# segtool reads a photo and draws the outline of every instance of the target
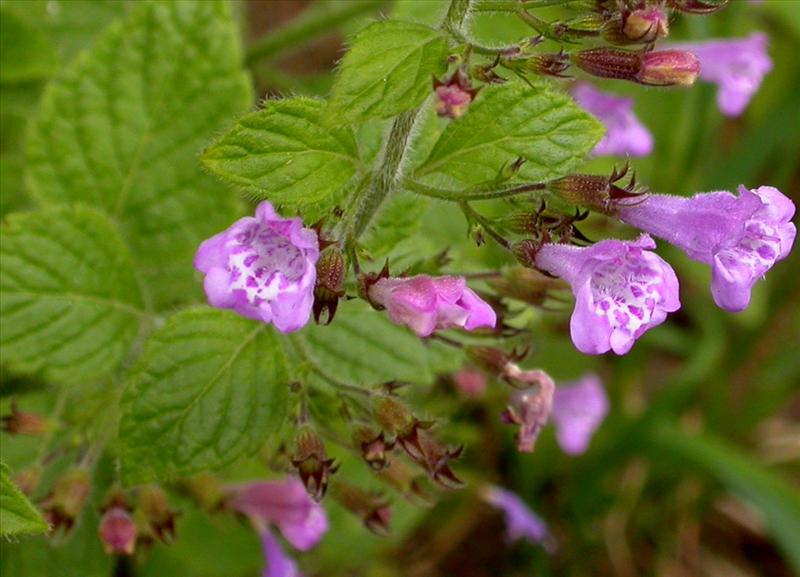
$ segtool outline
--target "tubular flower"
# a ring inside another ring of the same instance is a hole
[[[264,201],[257,207],[255,217],[246,217],[239,220],[226,230],[203,242],[196,253],[194,266],[205,275],[204,288],[210,304],[215,307],[231,309],[243,316],[274,325],[280,331],[286,333],[301,329],[309,320],[313,303],[316,274],[315,265],[319,257],[319,246],[316,232],[305,227],[299,218],[286,219],[279,216],[269,202]]]
[[[463,277],[432,277],[425,275],[406,278],[383,278],[374,283],[369,289],[369,297],[372,302],[385,308],[393,322],[406,325],[421,337],[427,337],[437,330],[461,327],[468,331],[483,327],[495,327],[496,315],[493,309],[468,287]]]
[[[580,83],[573,91],[573,95],[581,106],[600,120],[606,126],[606,133],[604,137],[595,147],[592,153],[596,156],[629,156],[640,157],[649,155],[653,149],[653,138],[651,134],[635,115],[633,111],[633,99],[625,97],[619,97],[599,90],[587,83]]]
[[[512,542],[525,539],[532,543],[542,543],[546,549],[551,549],[552,541],[546,523],[534,513],[519,496],[512,492],[496,486],[486,486],[481,492],[482,498],[488,503],[504,513],[508,540]]]
[[[597,375],[587,374],[577,382],[556,388],[553,402],[552,419],[555,425],[558,444],[565,453],[573,455],[581,454],[585,452],[594,433],[605,417],[608,411],[608,400],[602,383]]]
[[[328,521],[324,509],[309,497],[302,483],[293,477],[278,481],[264,481],[235,486],[230,489],[232,496],[230,503],[232,508],[250,517],[260,529],[266,530],[268,524],[276,525],[288,542],[298,550],[305,551],[314,547],[328,529]]]
[[[628,353],[637,338],[649,329],[662,323],[669,312],[674,312],[680,307],[677,278],[671,267],[661,258],[648,250],[656,247],[654,242],[647,234],[634,241],[605,240],[588,247],[579,247],[562,244],[544,244],[535,256],[535,266],[564,279],[571,285],[576,301],[570,324],[571,336],[576,348],[587,354],[601,354],[611,350],[620,355]]]
[[[783,259],[789,254],[796,235],[796,226],[790,221],[796,210],[793,202],[774,187],[764,186],[751,190],[740,185],[738,197],[726,191],[697,194],[690,198],[666,195],[650,195],[646,200],[630,206],[621,206],[617,212],[620,220],[663,239],[683,250],[690,258],[712,266],[712,293],[715,303],[723,309],[734,312],[743,310],[748,306],[753,285],[778,261]]]
[[[718,85],[717,99],[718,105],[723,114],[734,117],[742,114],[753,96],[758,90],[764,77],[772,68],[772,61],[767,53],[768,37],[762,33],[755,33],[745,38],[681,44],[679,48],[695,53],[701,64],[700,79]]]
[[[285,553],[276,539],[269,529],[265,529],[261,534],[262,547],[264,552],[265,562],[265,567],[261,577],[302,577],[295,560],[290,557]]]

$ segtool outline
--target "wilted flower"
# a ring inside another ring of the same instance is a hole
[[[229,487],[230,497],[229,506],[251,518],[259,529],[265,529],[270,524],[277,526],[286,540],[298,550],[305,551],[314,547],[328,530],[328,521],[324,509],[310,498],[301,482],[293,477],[282,480],[256,482]]]
[[[309,320],[312,308],[316,273],[315,265],[319,256],[319,246],[316,231],[304,227],[300,218],[283,218],[277,214],[269,202],[264,201],[257,206],[255,218],[246,217],[239,220],[226,230],[203,242],[198,249],[194,263],[196,268],[205,275],[204,286],[209,303],[214,307],[231,309],[243,316],[275,325],[280,332],[291,332],[303,327]]]
[[[496,486],[486,486],[481,492],[481,496],[486,502],[502,511],[505,515],[506,527],[508,540],[512,542],[525,539],[532,543],[542,543],[548,551],[553,548],[553,542],[545,522],[532,511],[521,498],[512,492]]]
[[[518,451],[532,453],[537,440],[542,430],[549,420],[552,411],[555,386],[553,380],[546,372],[539,370],[523,370],[513,364],[509,364],[510,379],[519,386],[527,386],[513,393],[508,406],[501,416],[505,423],[519,425],[519,430],[516,436]]]
[[[727,39],[681,44],[678,48],[695,53],[701,64],[700,80],[718,84],[717,101],[720,109],[726,116],[738,116],[743,113],[751,99],[758,90],[765,75],[772,70],[772,62],[767,52],[768,38],[764,33],[753,33],[747,38]]]
[[[660,237],[683,250],[690,258],[712,266],[712,295],[717,305],[728,311],[740,311],[748,306],[753,285],[778,261],[783,259],[789,254],[796,235],[796,226],[790,221],[795,211],[794,203],[774,187],[764,186],[752,190],[739,186],[739,197],[725,191],[698,194],[690,198],[666,195],[650,195],[646,200],[627,207],[619,207],[618,215],[621,220],[644,231]]]
[[[573,95],[579,104],[589,112],[598,118],[606,127],[606,133],[602,140],[594,147],[593,154],[597,156],[603,156],[610,155],[639,157],[649,155],[653,148],[653,137],[646,127],[642,124],[633,112],[633,98],[619,97],[599,90],[587,83],[579,83],[573,91]]]
[[[556,388],[553,400],[552,419],[556,429],[557,440],[561,448],[565,453],[576,455],[585,452],[594,433],[605,417],[608,411],[608,400],[602,383],[597,375],[587,374],[575,383],[566,384]]]
[[[334,459],[328,459],[324,444],[314,430],[310,428],[306,428],[299,433],[297,437],[295,451],[291,460],[293,465],[297,470],[308,493],[314,500],[319,501],[323,498],[327,489],[330,476],[339,469]]]
[[[620,355],[627,353],[637,338],[649,329],[663,322],[669,312],[674,312],[680,307],[677,278],[673,270],[663,259],[648,250],[656,246],[649,236],[641,235],[637,241],[603,240],[589,247],[581,247],[549,243],[542,246],[535,258],[538,267],[569,282],[576,298],[576,302],[570,325],[572,340],[579,350],[587,354],[600,354],[611,350]]]
[[[389,316],[393,322],[406,325],[421,337],[430,336],[434,331],[457,327],[461,327],[469,331],[482,327],[495,327],[496,315],[493,309],[468,287],[463,277],[432,277],[425,275],[406,278],[382,278],[370,286],[368,296],[372,302],[387,309]]]
[[[132,555],[134,551],[137,535],[137,530],[136,525],[128,510],[120,506],[113,506],[105,511],[102,516],[98,530],[104,549],[107,554],[117,554]]]

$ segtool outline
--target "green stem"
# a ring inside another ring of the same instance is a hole
[[[547,189],[546,183],[532,183],[514,186],[499,187],[492,185],[464,190],[454,190],[442,189],[426,185],[406,177],[403,181],[403,186],[407,189],[421,195],[444,200],[459,202],[469,200],[485,200],[503,198],[538,191],[543,191]]]
[[[352,244],[366,230],[375,214],[385,200],[396,188],[402,177],[403,163],[413,138],[412,132],[421,108],[421,106],[400,115],[394,120],[386,146],[381,164],[369,186],[362,194],[348,232],[348,243]],[[451,33],[461,34],[461,29],[469,11],[471,0],[451,0],[448,11],[440,28]]]
[[[515,13],[522,9],[529,9],[565,5],[573,3],[579,0],[479,0],[474,8],[474,12],[508,12]]]
[[[386,0],[356,0],[354,1],[337,3],[329,2],[317,2],[294,19],[286,24],[266,34],[257,40],[248,48],[245,59],[245,64],[250,65],[259,60],[276,56],[282,52],[296,48],[321,34],[329,32],[344,23],[363,14],[375,11],[388,4]]]
[[[473,220],[479,223],[490,236],[502,247],[510,251],[512,250],[511,243],[495,230],[491,222],[472,208],[465,200],[459,203],[461,208],[468,220]]]

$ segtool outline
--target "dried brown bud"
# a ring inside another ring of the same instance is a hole
[[[339,469],[334,459],[328,459],[324,444],[315,431],[308,426],[298,434],[296,439],[295,450],[291,460],[305,486],[308,493],[314,500],[319,501],[323,498],[327,489],[330,476]]]
[[[333,498],[349,511],[361,519],[364,524],[369,530],[378,535],[385,536],[389,534],[391,517],[391,510],[389,502],[379,493],[366,491],[354,485],[345,482],[337,481],[332,491]]]
[[[149,532],[152,537],[166,544],[173,542],[175,537],[175,519],[177,515],[170,507],[166,493],[159,486],[151,485],[140,489],[138,495],[138,508],[142,516],[146,521]]]
[[[337,309],[339,300],[345,295],[344,280],[346,274],[344,257],[341,250],[336,246],[330,246],[322,252],[317,263],[317,278],[314,293],[313,311],[315,322],[319,325],[323,311],[327,311],[327,317],[324,324],[330,324],[334,317]]]
[[[367,426],[363,425],[358,427],[354,432],[353,437],[354,442],[359,449],[365,462],[375,471],[379,471],[385,468],[388,463],[387,455],[393,448],[395,443],[391,441],[387,441],[383,432],[377,432]]]
[[[12,435],[29,435],[34,436],[43,434],[51,429],[50,423],[43,417],[37,414],[31,413],[24,413],[19,411],[16,400],[13,400],[11,404],[11,413],[2,417],[0,428],[4,431]]]
[[[91,483],[89,471],[83,468],[77,467],[68,471],[57,479],[50,493],[41,504],[48,522],[53,525],[56,531],[59,527],[64,527],[65,531],[69,531],[83,508],[90,491]]]
[[[627,162],[620,171],[615,168],[610,176],[577,174],[564,177],[547,183],[548,189],[570,203],[585,206],[608,213],[612,213],[616,203],[623,200],[628,201],[637,197],[647,194],[648,190],[644,187],[637,185],[635,172],[630,172]],[[631,177],[626,185],[617,184],[630,173]]]

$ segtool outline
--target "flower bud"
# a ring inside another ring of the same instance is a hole
[[[667,16],[662,8],[657,6],[651,6],[635,10],[624,18],[623,32],[628,39],[633,41],[651,43],[668,35],[668,20]]]
[[[466,111],[469,105],[474,99],[478,91],[471,86],[469,79],[466,74],[462,69],[458,69],[447,81],[441,82],[435,79],[433,84],[436,97],[436,102],[435,106],[438,116],[454,119],[461,117]]]
[[[692,85],[701,71],[698,59],[689,52],[678,50],[670,50],[643,53],[638,51],[601,47],[578,52],[574,57],[575,64],[589,74],[600,77],[626,80],[652,86]]]
[[[317,263],[317,276],[314,294],[313,312],[316,324],[319,324],[322,313],[327,309],[327,318],[325,324],[330,324],[334,317],[338,306],[338,301],[345,295],[344,284],[344,279],[346,272],[344,258],[341,250],[336,246],[329,246],[322,253]]]
[[[670,86],[674,85],[687,86],[693,85],[700,73],[700,63],[696,56],[690,52],[679,50],[667,50],[656,52],[649,52],[644,55],[642,67],[635,79],[642,84],[654,86]]]
[[[378,493],[365,491],[357,486],[344,482],[337,482],[332,492],[333,498],[349,511],[361,519],[364,524],[369,530],[378,535],[385,536],[389,534],[391,515],[390,503]]]
[[[691,14],[700,15],[708,15],[723,9],[727,4],[729,0],[668,0],[667,3],[669,7],[678,11]]]
[[[98,533],[104,549],[107,554],[113,554],[132,555],[134,551],[137,535],[137,530],[136,525],[129,512],[124,508],[120,506],[113,506],[105,511],[101,518]]]
[[[138,508],[147,525],[150,535],[166,544],[173,542],[175,537],[175,519],[177,515],[171,508],[166,494],[163,489],[154,485],[141,488],[138,494]]]
[[[564,73],[570,66],[569,56],[563,52],[552,53],[536,55],[530,58],[525,61],[525,69],[538,75],[551,76],[561,78],[567,77]]]
[[[37,436],[49,431],[51,427],[50,423],[43,417],[37,414],[20,412],[15,399],[11,404],[11,413],[2,417],[0,428],[4,431],[12,435],[26,435]]]
[[[330,476],[339,469],[334,459],[328,459],[324,444],[315,431],[309,427],[305,427],[298,435],[296,439],[295,450],[291,462],[296,469],[308,493],[318,503],[324,496],[328,486]]]
[[[385,436],[383,432],[377,433],[370,427],[363,425],[357,428],[353,434],[353,440],[356,445],[361,451],[362,457],[367,464],[375,471],[379,471],[385,468],[388,464],[387,454],[392,450],[395,444],[394,442],[385,440]]]
[[[68,532],[74,524],[76,519],[82,510],[90,491],[91,483],[89,472],[83,468],[76,467],[68,471],[56,480],[49,496],[41,503],[47,520],[56,530],[60,527],[64,527]]]
[[[628,201],[647,194],[648,190],[644,187],[637,185],[635,172],[631,172],[631,176],[627,185],[622,186],[618,184],[630,172],[628,163],[620,170],[614,169],[610,176],[577,174],[564,177],[547,183],[547,189],[572,204],[587,206],[608,213],[612,212],[617,202],[623,200]]]

